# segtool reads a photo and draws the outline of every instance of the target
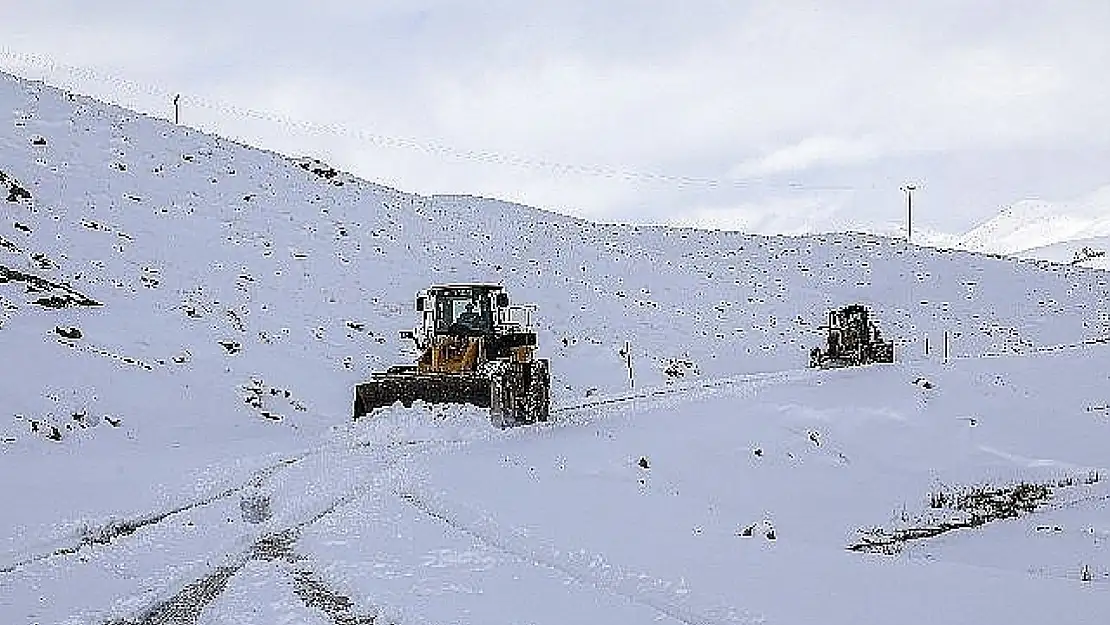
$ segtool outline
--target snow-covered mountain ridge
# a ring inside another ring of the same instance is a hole
[[[1106,269],[1105,262],[1096,259],[1100,256],[1083,252],[1084,247],[1094,251],[1106,251],[1106,239],[1110,237],[1110,186],[1105,186],[1073,202],[1057,203],[1029,200],[1018,202],[1004,209],[996,216],[960,236],[955,242],[954,248],[1009,255],[1020,258],[1039,259]]]
[[[453,196],[420,197],[362,181],[309,159],[286,158],[5,75],[0,77],[0,329],[0,467],[4,471],[0,574],[3,622],[152,622],[194,579],[208,580],[215,593],[190,614],[201,622],[241,621],[250,605],[284,606],[302,622],[347,622],[319,596],[344,597],[404,622],[707,622],[762,622],[757,611],[798,623],[824,613],[831,622],[859,622],[859,605],[794,602],[767,585],[798,575],[807,593],[848,571],[894,592],[910,577],[940,595],[958,590],[944,576],[905,567],[892,577],[842,549],[855,524],[881,523],[896,498],[915,498],[930,488],[930,470],[958,479],[1011,473],[1023,480],[1099,470],[1101,421],[1072,419],[1056,438],[1033,416],[1004,420],[1028,403],[1043,411],[1096,407],[1097,398],[1074,390],[1096,388],[1105,375],[1075,359],[1028,356],[1041,367],[1071,372],[1052,394],[1028,394],[1037,376],[1014,365],[1003,382],[984,354],[1028,354],[1045,347],[1110,336],[1110,289],[1105,272],[909,246],[900,240],[859,234],[786,237],[593,223],[493,200]],[[414,325],[413,294],[433,282],[502,281],[515,301],[536,303],[541,355],[551,357],[556,408],[630,388],[622,347],[630,343],[636,388],[771,372],[696,394],[689,406],[676,400],[596,414],[568,409],[551,427],[500,433],[466,410],[386,411],[380,419],[349,425],[351,388],[370,371],[412,359],[396,333]],[[898,360],[944,382],[940,394],[924,394],[903,367],[820,376],[803,370],[827,308],[858,301],[873,305],[882,332],[898,342]],[[968,596],[1017,596],[1007,615],[1037,617],[1036,591],[1079,614],[1107,605],[1062,580],[1085,561],[1102,575],[1106,554],[1071,536],[1081,563],[1052,554],[1037,561],[1057,576],[1045,587],[989,554],[946,546],[941,557],[1001,567],[1006,572],[967,580]],[[233,500],[253,489],[267,490],[277,511],[265,525],[245,525]],[[852,505],[825,505],[827,525],[805,525],[814,512],[789,497],[793,487],[819,501],[826,485]],[[737,593],[723,573],[747,555],[768,571],[764,581],[747,568],[736,574],[760,591]],[[740,543],[742,529],[773,515],[780,542]],[[972,412],[997,431],[992,454],[956,418]],[[960,371],[940,370],[935,362],[945,332]],[[879,612],[914,614],[904,593]],[[1035,465],[1043,440],[1060,464]],[[667,372],[676,360],[692,364],[677,382]],[[731,474],[759,483],[741,497]],[[990,608],[970,600],[969,613],[983,618]],[[961,405],[961,401],[996,397],[998,405]],[[261,602],[250,588],[266,587],[273,601]],[[643,454],[653,469],[622,463]],[[256,623],[291,617],[265,612]]]

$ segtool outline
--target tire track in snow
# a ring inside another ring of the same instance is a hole
[[[196,623],[203,609],[225,590],[232,576],[246,565],[246,560],[233,566],[217,568],[213,573],[187,585],[170,599],[154,606],[134,620],[120,619],[109,621],[105,625],[189,625]]]
[[[448,504],[444,498],[427,493],[404,491],[396,493],[401,499],[419,511],[484,544],[532,565],[553,570],[594,589],[622,597],[630,602],[648,607],[684,625],[755,625],[765,623],[763,617],[725,606],[697,609],[681,605],[673,596],[669,597],[668,583],[645,575],[636,574],[605,564],[599,572],[596,560],[587,565],[576,564],[571,558],[550,547],[537,547],[503,530],[487,515],[469,514],[460,507]],[[688,593],[683,595],[688,603],[695,603],[694,598]]]
[[[348,596],[329,587],[308,569],[297,568],[290,573],[294,583],[293,591],[306,607],[322,610],[335,625],[377,625],[378,613],[359,614],[355,610],[355,604]]]
[[[752,385],[753,389],[769,385],[795,382],[836,370],[804,368],[806,369],[792,369],[715,378],[698,382],[651,387],[641,391],[622,394],[616,394],[576,404],[555,407],[550,410],[552,414],[580,411],[584,409],[623,404],[640,399],[652,399],[668,396],[691,394],[693,392],[726,388],[731,386]],[[950,361],[984,359],[1037,354],[1072,349],[1081,349],[1093,346],[1110,344],[1110,336],[1083,340],[1073,343],[1034,347],[1018,352],[986,352],[970,355],[949,356]],[[895,364],[914,365],[933,363],[932,359],[914,358],[899,361]]]
[[[718,389],[726,389],[739,386],[741,391],[756,390],[765,386],[799,381],[819,374],[819,370],[803,369],[788,370],[724,377],[680,385],[657,386],[638,392],[609,396],[577,404],[552,408],[551,413],[577,412],[584,409],[623,404],[640,399],[652,400],[665,397],[691,395],[699,391],[709,391],[708,395]]]
[[[246,489],[251,483],[267,479],[279,470],[302,461],[312,454],[303,453],[254,471],[249,478],[239,485],[228,488],[203,498],[152,514],[126,519],[114,519],[95,529],[87,529],[78,535],[75,542],[49,550],[30,555],[0,567],[0,573],[10,574],[24,567],[50,558],[77,554],[84,548],[95,545],[108,545],[123,537],[130,536],[140,529],[159,523],[175,515],[210,505],[227,498]]]
[[[318,511],[280,530],[266,533],[253,542],[245,552],[232,555],[225,554],[223,559],[230,562],[184,585],[176,592],[142,610],[137,616],[103,621],[104,625],[191,625],[197,622],[206,607],[223,593],[231,579],[253,560],[283,560],[294,565],[301,559],[293,552],[293,548],[304,529],[318,522],[335,511],[369,492],[382,487],[378,480],[401,458],[395,455],[384,459],[384,464],[372,477],[359,483],[356,487],[334,499]],[[296,567],[289,572],[294,582],[294,593],[306,606],[320,609],[337,625],[374,625],[377,621],[377,612],[362,614],[355,612],[353,599],[327,586],[311,569]],[[390,452],[407,447],[434,444],[440,441],[400,441],[377,447],[377,451]],[[305,453],[301,460],[316,454]],[[234,490],[246,488],[245,484]]]
[[[254,559],[270,560],[289,556],[292,543],[296,538],[297,531],[293,529],[280,532],[265,534],[253,543],[247,551],[233,559],[231,563],[218,567],[207,575],[187,584],[172,596],[153,605],[133,619],[121,618],[108,621],[104,625],[185,625],[195,623],[199,618],[204,608],[219,596],[226,588],[232,577]]]
[[[295,553],[292,548],[304,527],[315,521],[311,521],[279,532],[266,534],[253,543],[249,549],[234,559],[230,564],[218,567],[210,573],[183,586],[177,593],[149,607],[133,618],[120,618],[105,622],[104,625],[193,625],[200,619],[206,607],[225,591],[232,578],[253,560],[283,560],[292,567],[284,572],[292,579],[294,595],[307,607],[320,610],[336,625],[375,625],[378,621],[379,611],[359,612],[352,598],[329,586],[311,569],[297,564],[303,558]]]
[[[75,555],[87,547],[108,545],[145,527],[153,525],[179,514],[214,504],[242,492],[254,484],[259,484],[273,477],[277,472],[339,448],[333,444],[301,451],[280,461],[253,471],[247,478],[237,485],[229,487],[205,497],[154,513],[130,518],[115,518],[98,527],[85,530],[70,539],[72,542],[28,555],[8,554],[7,563],[0,563],[0,574],[11,574],[24,567],[56,557]],[[466,441],[431,441],[416,440],[412,441],[395,441],[383,447],[395,448],[433,443],[452,444]],[[372,448],[381,445],[372,441],[358,441],[347,444],[349,449]],[[61,539],[53,542],[57,543],[66,541]]]
[[[277,472],[341,447],[331,444],[307,450],[257,470],[241,483],[204,498],[168,510],[131,520],[113,521],[96,530],[82,534],[75,543],[37,554],[0,568],[0,573],[11,573],[24,566],[53,557],[77,554],[87,546],[109,544],[144,527],[158,523],[176,514],[213,504],[245,490],[253,483],[271,478]],[[111,625],[145,625],[157,623],[191,623],[196,621],[204,607],[217,598],[226,588],[230,579],[254,557],[249,553],[234,558],[231,565],[218,567],[208,574],[185,585],[174,595],[157,603],[143,612],[137,620],[110,620]],[[646,398],[652,399],[739,386],[741,392],[747,393],[769,384],[784,383],[814,375],[810,370],[789,370],[713,379],[680,386],[672,385],[558,409],[562,411],[580,410]],[[362,622],[340,612],[339,606],[351,605],[349,598],[334,592],[325,592],[323,585],[300,573],[292,573],[304,597],[314,597],[330,606],[335,613],[328,615],[339,625]],[[300,531],[362,495],[372,486],[372,482],[365,482],[353,490],[333,500],[318,513],[275,534],[264,536],[251,549],[256,550],[270,537],[293,532],[298,535]],[[344,444],[348,450],[366,448],[392,451],[416,446],[464,444],[468,441],[446,440],[403,440],[382,444],[371,440]],[[677,620],[688,624],[711,625],[727,622],[759,622],[750,620],[738,621],[707,620],[702,614],[690,613]],[[555,564],[544,564],[579,580],[582,574],[575,575]],[[681,608],[666,603],[660,611],[666,614],[668,609],[681,615]]]

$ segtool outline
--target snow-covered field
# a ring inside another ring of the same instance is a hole
[[[0,74],[0,284],[0,623],[1101,623],[1110,622],[1110,345],[1110,289],[1105,271],[914,247],[893,239],[855,234],[785,237],[591,223],[489,199],[414,196],[352,178],[309,159],[289,159]],[[500,432],[481,410],[446,406],[386,409],[371,419],[350,422],[352,387],[371,371],[413,359],[396,334],[414,324],[413,294],[430,283],[501,281],[515,301],[536,303],[541,355],[552,358],[554,422]],[[873,306],[884,334],[896,339],[898,364],[828,372],[804,369],[827,308],[860,301]],[[968,489],[1021,499],[1018,512],[969,507]],[[631,345],[635,390],[621,351]]]

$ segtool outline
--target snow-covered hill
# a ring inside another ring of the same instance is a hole
[[[857,234],[785,237],[592,223],[494,200],[451,196],[421,197],[361,181],[311,159],[287,158],[0,74],[0,253],[0,461],[4,506],[0,519],[0,612],[3,622],[169,622],[171,612],[190,622],[367,622],[371,612],[403,622],[759,622],[935,622],[983,622],[1006,595],[1005,622],[1040,622],[1061,610],[1076,618],[1110,608],[1110,601],[1073,580],[1084,565],[1099,584],[1107,573],[1104,481],[1077,483],[1104,469],[1105,412],[1097,404],[1108,355],[1093,339],[1110,336],[1110,289],[1105,272],[909,246],[900,240]],[[502,281],[517,302],[535,302],[542,355],[552,358],[555,424],[499,433],[477,411],[458,408],[395,410],[351,425],[351,387],[371,371],[413,358],[396,336],[414,323],[413,294],[429,283]],[[892,506],[915,506],[938,479],[953,487],[987,479],[1045,480],[1051,474],[1094,502],[1066,515],[1068,556],[1037,543],[1027,559],[997,560],[1015,526],[922,549],[925,561],[846,552],[859,523],[884,523]],[[858,301],[873,305],[883,333],[897,341],[899,366],[824,374],[803,371],[827,308]],[[631,345],[635,388],[668,390],[663,400],[622,402],[609,409],[569,407],[630,391],[624,344]],[[259,525],[246,522],[253,496],[269,498],[274,515]],[[782,532],[775,540],[735,535],[765,517]],[[947,332],[954,362],[947,370],[934,362]],[[1054,357],[1029,355],[1065,343],[1083,347]],[[944,380],[930,393],[910,381],[925,374]],[[1064,416],[1059,428],[1042,420],[1045,410]],[[936,598],[932,613],[920,609],[923,596]],[[965,429],[972,414],[989,427]]]
[[[962,235],[945,232],[926,227],[915,226],[912,234],[914,245],[946,249],[957,249]],[[902,222],[888,222],[865,229],[869,234],[898,239],[904,239],[906,235],[906,223]]]
[[[1069,264],[1105,270],[1110,270],[1110,236],[1102,236],[1065,241],[1045,246],[1021,251],[1016,256],[1027,259],[1044,260],[1055,263]]]
[[[1078,260],[1078,264],[1102,268],[1098,260],[1091,264],[1085,255],[1075,256],[1085,245],[1097,251],[1104,251],[1103,239],[1110,236],[1110,185],[1099,189],[1076,201],[1063,203],[1053,203],[1029,200],[1018,202],[1003,210],[1000,214],[962,235],[955,243],[955,248],[1061,262],[1072,262]]]

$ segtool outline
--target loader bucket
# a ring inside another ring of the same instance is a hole
[[[354,415],[355,420],[376,410],[400,402],[406,407],[411,407],[415,401],[436,404],[446,403],[467,404],[489,408],[491,398],[489,377],[476,373],[438,374],[436,373],[407,372],[376,374],[368,381],[355,386]]]
[[[482,372],[446,373],[423,372],[412,370],[396,370],[374,374],[369,381],[355,386],[354,419],[370,414],[376,409],[398,403],[410,408],[416,400],[432,404],[452,403],[467,404],[490,409],[491,423],[502,428],[548,421],[549,415],[550,373],[547,359],[528,362],[497,361]]]

